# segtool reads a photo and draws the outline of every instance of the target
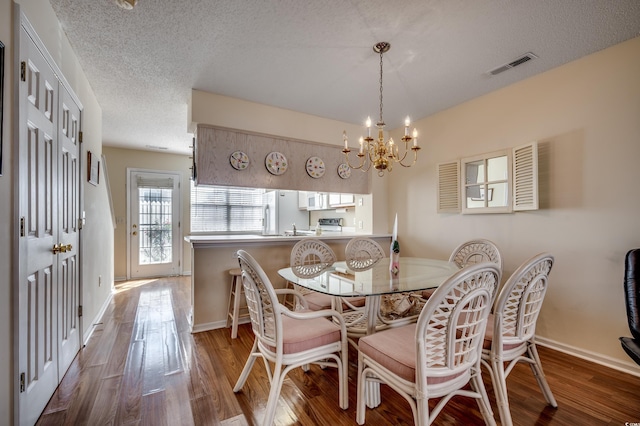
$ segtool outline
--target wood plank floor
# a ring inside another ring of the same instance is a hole
[[[190,300],[190,277],[173,277],[160,279],[127,282],[117,286],[116,293],[103,318],[87,345],[78,355],[38,421],[41,425],[260,425],[268,396],[269,384],[263,364],[256,364],[242,392],[235,394],[232,390],[252,346],[253,336],[248,324],[240,326],[238,339],[230,339],[230,329],[191,334],[187,322]],[[640,378],[541,347],[540,353],[547,378],[559,405],[557,409],[547,407],[528,366],[518,365],[507,379],[514,425],[623,425],[627,422],[640,422]],[[343,411],[338,407],[337,376],[334,369],[322,370],[314,366],[305,374],[300,368],[291,373],[285,381],[277,409],[276,425],[355,425],[356,374],[355,355],[350,365],[349,409]],[[382,404],[374,410],[367,410],[367,425],[411,425],[413,421],[408,403],[387,387],[382,385]],[[458,396],[448,404],[434,423],[440,425],[474,425],[483,423],[475,402]],[[497,422],[499,422],[492,386],[484,374]]]

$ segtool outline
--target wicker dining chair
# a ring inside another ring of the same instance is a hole
[[[548,404],[553,407],[557,407],[557,403],[547,382],[543,372],[535,341],[536,324],[548,286],[548,277],[554,262],[554,257],[548,253],[541,253],[525,261],[509,278],[500,292],[489,320],[482,355],[482,364],[489,370],[493,384],[502,425],[509,426],[512,422],[509,407],[506,378],[518,362],[528,363]]]
[[[290,266],[295,275],[302,278],[313,278],[319,275],[334,264],[337,259],[335,252],[324,242],[316,238],[303,238],[294,245],[291,251],[290,258]],[[293,283],[288,285],[304,295],[309,309],[314,310],[331,309],[333,306],[333,297],[303,287]],[[287,299],[287,305],[291,307],[292,299]]]
[[[353,237],[347,244],[345,248],[345,256],[347,268],[353,271],[362,271],[370,269],[381,259],[385,257],[385,253],[382,247],[373,239],[366,237]]]
[[[502,272],[503,266],[503,262],[501,254],[496,244],[487,239],[473,239],[465,242],[456,247],[452,252],[449,259],[450,262],[454,262],[460,269],[470,265],[486,261],[496,263]],[[422,292],[422,299],[428,299],[435,289],[430,289]]]
[[[388,385],[408,401],[413,413],[415,426],[431,424],[450,399],[458,395],[475,398],[486,424],[495,425],[490,402],[481,375],[481,351],[488,317],[500,282],[501,272],[495,263],[485,262],[462,269],[441,284],[425,304],[416,323],[378,332],[361,338],[358,344],[357,410],[356,419],[358,424],[364,424],[369,388],[368,383],[382,382]],[[435,398],[440,399],[430,413],[429,400]]]
[[[343,409],[348,409],[348,345],[345,325],[339,313],[333,310],[313,311],[292,311],[278,302],[277,293],[297,293],[288,289],[275,290],[263,269],[251,255],[243,250],[238,250],[236,254],[242,271],[242,278],[253,331],[255,338],[251,352],[233,390],[237,393],[242,389],[257,358],[263,358],[271,386],[262,425],[273,425],[277,403],[285,377],[294,368],[316,364],[322,367],[337,367],[339,383],[339,406]],[[298,303],[304,305],[304,300]]]
[[[502,271],[503,265],[502,256],[496,244],[489,240],[485,239],[475,239],[463,243],[454,249],[450,256],[449,261],[456,263],[461,269],[471,264],[488,261],[496,263]]]

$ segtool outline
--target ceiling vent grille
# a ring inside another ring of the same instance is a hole
[[[538,57],[534,53],[529,52],[508,63],[500,66],[492,70],[488,71],[488,75],[496,75],[529,61]]]

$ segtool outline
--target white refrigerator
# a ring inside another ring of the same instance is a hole
[[[263,235],[283,235],[285,231],[292,230],[294,223],[297,230],[308,230],[309,226],[309,215],[307,211],[298,209],[298,192],[286,190],[274,190],[265,193],[263,196]]]

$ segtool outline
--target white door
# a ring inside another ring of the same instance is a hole
[[[79,224],[80,200],[79,193],[81,172],[80,167],[79,155],[81,151],[79,138],[80,126],[80,108],[66,89],[62,85],[59,90],[58,131],[59,148],[58,173],[58,220],[59,240],[62,247],[58,256],[58,327],[59,363],[60,379],[62,377],[80,349],[81,337],[79,323],[80,318],[78,310],[80,303],[79,266]]]
[[[60,336],[78,338],[77,330],[71,333],[61,331],[59,321],[61,293],[71,291],[77,295],[77,234],[63,242],[59,226],[61,217],[68,214],[60,203],[60,184],[65,179],[73,179],[77,186],[78,179],[70,173],[65,177],[60,178],[60,150],[58,130],[59,82],[52,68],[25,30],[21,27],[20,46],[21,73],[19,87],[19,104],[18,173],[18,198],[20,229],[18,240],[18,336],[19,416],[21,424],[34,424],[57,386],[64,372],[60,370]],[[65,281],[74,288],[61,287],[60,276],[74,276]],[[60,244],[71,244],[72,248],[61,256]],[[77,154],[74,160],[68,160],[77,168]],[[74,346],[73,357],[79,346],[79,340]],[[77,328],[77,317],[74,321]]]
[[[134,170],[130,168],[128,176],[129,200],[128,204],[129,210],[128,220],[129,234],[129,274],[131,278],[137,278],[176,275],[180,274],[181,245],[180,220],[180,173]]]

